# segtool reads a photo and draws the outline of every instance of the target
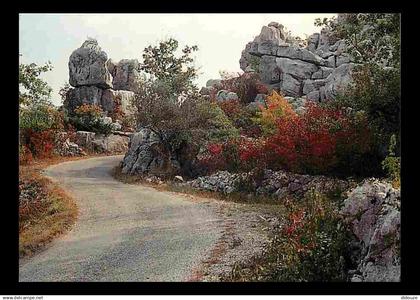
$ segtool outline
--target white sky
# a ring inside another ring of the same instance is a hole
[[[166,38],[173,37],[179,41],[181,46],[198,44],[199,50],[195,55],[196,59],[196,66],[200,67],[200,75],[197,82],[201,87],[207,80],[213,78],[219,78],[219,71],[240,72],[239,59],[246,44],[259,34],[262,26],[274,21],[281,23],[291,31],[293,35],[304,37],[320,30],[314,26],[314,19],[320,17],[330,17],[336,14],[21,14],[19,23],[19,51],[23,56],[20,62],[43,64],[49,60],[53,65],[54,69],[43,76],[53,89],[52,100],[57,105],[61,102],[57,91],[68,79],[68,59],[73,50],[81,46],[85,39],[89,36],[97,39],[102,49],[115,61],[125,58],[129,59],[134,58],[141,60],[143,49],[148,46]]]

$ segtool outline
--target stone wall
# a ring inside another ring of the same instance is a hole
[[[296,174],[283,171],[274,171],[266,169],[260,180],[257,180],[255,175],[250,173],[230,173],[227,171],[220,171],[208,176],[203,176],[182,184],[201,190],[216,192],[227,194],[238,192],[243,192],[273,197],[281,201],[287,197],[302,197],[308,190],[315,189],[323,193],[334,192],[338,189],[344,191],[351,187],[353,183],[349,181],[323,176],[316,176]]]

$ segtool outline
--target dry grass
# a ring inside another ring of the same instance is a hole
[[[70,195],[49,179],[41,175],[41,171],[48,166],[67,161],[71,161],[89,158],[99,156],[97,155],[91,155],[80,157],[60,157],[60,156],[39,160],[34,160],[30,165],[23,165],[19,167],[19,189],[20,193],[19,218],[19,254],[20,258],[30,256],[42,249],[56,237],[68,231],[77,219],[78,211],[76,204]]]

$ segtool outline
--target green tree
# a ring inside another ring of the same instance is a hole
[[[386,155],[388,143],[392,135],[396,135],[396,155],[399,155],[400,127],[401,88],[400,79],[400,14],[368,13],[361,13],[357,14],[340,14],[337,18],[325,19],[316,19],[315,25],[326,27],[333,37],[344,40],[348,51],[356,65],[352,73],[353,83],[338,96],[337,102],[328,104],[349,107],[357,111],[365,112],[375,133],[375,156],[382,160]]]
[[[200,95],[193,81],[197,74],[197,70],[193,64],[192,52],[197,50],[196,46],[182,48],[182,55],[177,57],[178,42],[172,38],[162,42],[157,46],[150,46],[144,49],[142,70],[150,76],[137,83],[133,105],[137,110],[135,115],[138,127],[148,127],[158,134],[166,148],[178,159],[186,175],[188,175],[194,160],[204,139],[209,135],[209,130],[212,126],[210,121],[212,114],[209,109],[209,102]]]
[[[332,36],[338,39],[344,39],[347,46],[347,52],[352,56],[354,61],[363,64],[375,64],[387,67],[399,68],[400,64],[400,14],[390,13],[392,14],[380,13],[360,13],[356,14],[339,14],[339,18],[322,19],[315,19],[315,26],[322,26],[326,27]]]
[[[62,104],[66,100],[67,94],[68,92],[71,88],[70,84],[67,82],[65,82],[58,92],[61,98]]]
[[[21,63],[19,66],[19,104],[27,106],[43,102],[47,102],[49,101],[52,89],[40,76],[42,73],[50,71],[53,68],[50,62],[49,62],[44,65],[40,66],[34,63],[29,64],[25,64]]]
[[[176,55],[179,45],[178,41],[170,37],[168,40],[160,42],[158,46],[149,46],[143,50],[143,63],[141,70],[150,75],[154,79],[164,83],[167,88],[171,99],[176,100],[179,95],[189,93],[197,89],[193,82],[193,81],[197,76],[197,70],[193,64],[194,60],[192,57],[192,53],[198,50],[198,46],[186,46],[181,50],[182,55],[178,56]]]

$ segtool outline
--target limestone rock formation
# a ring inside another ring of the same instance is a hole
[[[351,281],[365,281],[369,282],[376,281],[400,281],[401,266],[400,265],[400,224],[401,220],[400,213],[400,189],[394,189],[390,183],[380,181],[376,179],[367,179],[349,193],[348,197],[345,201],[341,213],[351,229],[360,245],[360,254],[357,261],[357,270],[352,270],[352,276]]]
[[[219,101],[226,101],[237,100],[239,99],[237,94],[233,92],[230,92],[226,90],[221,90],[217,92],[216,99]]]
[[[71,141],[70,140],[69,134],[66,132],[59,132],[55,137],[54,148],[54,152],[59,155],[62,156],[84,156],[87,154],[83,150],[78,144]]]
[[[107,54],[100,48],[96,40],[88,39],[83,43],[81,47],[73,51],[69,60],[69,76],[70,74],[69,82],[73,87],[86,86],[95,86],[101,88],[112,88],[112,77],[106,66],[108,58]]]
[[[82,86],[75,88],[71,89],[67,92],[66,99],[64,102],[64,106],[66,107],[68,111],[73,112],[75,108],[83,104],[90,104],[101,105],[102,99],[103,90],[95,86]]]
[[[301,197],[307,192],[312,189],[316,189],[320,192],[325,193],[330,192],[338,188],[345,190],[355,184],[349,181],[341,180],[324,176],[301,175],[283,171],[274,171],[266,169],[263,177],[261,181],[252,180],[253,176],[252,173],[230,173],[227,171],[220,171],[208,176],[203,176],[185,183],[187,185],[200,190],[219,192],[227,194],[235,192],[240,192],[244,181],[252,182],[252,189],[255,194],[262,195],[271,196],[279,200],[283,200],[288,196]]]
[[[141,128],[130,137],[129,148],[122,162],[122,173],[133,175],[153,175],[160,176],[177,175],[181,168],[179,163],[171,153],[167,151],[158,135],[148,128]]]
[[[299,98],[304,97],[308,100],[315,101],[322,101],[335,98],[339,90],[345,88],[351,81],[351,72],[354,64],[351,63],[351,57],[345,52],[346,46],[344,40],[335,40],[325,28],[319,33],[312,34],[307,40],[306,47],[302,47],[290,34],[285,32],[284,28],[280,23],[272,22],[267,26],[263,26],[260,34],[251,42],[246,45],[239,62],[242,70],[257,69],[262,81],[271,88],[281,91],[286,95]]]
[[[108,89],[103,91],[101,101],[101,105],[103,110],[107,112],[111,113],[116,109],[117,105],[120,106],[121,110],[124,114],[129,114],[132,112],[131,103],[134,98],[134,92],[122,90],[116,90]]]
[[[137,59],[124,59],[115,64],[110,60],[108,63],[108,68],[113,77],[113,86],[115,90],[120,90],[133,91],[136,86],[136,82],[141,78],[140,69],[140,64]]]
[[[111,134],[106,136],[102,134],[98,134],[93,132],[81,131],[76,131],[76,143],[80,146],[87,150],[92,151],[98,153],[103,153],[116,154],[125,153],[128,149],[129,137],[123,134]]]
[[[123,114],[130,114],[133,110],[130,104],[134,96],[134,90],[137,82],[140,77],[140,65],[138,61],[134,59],[124,59],[115,64],[100,47],[97,41],[92,39],[88,39],[83,43],[81,47],[73,51],[69,59],[69,84],[74,87],[67,92],[66,99],[64,103],[65,107],[71,114],[75,108],[83,104],[92,104],[100,106],[105,112],[111,115],[118,107]]]

